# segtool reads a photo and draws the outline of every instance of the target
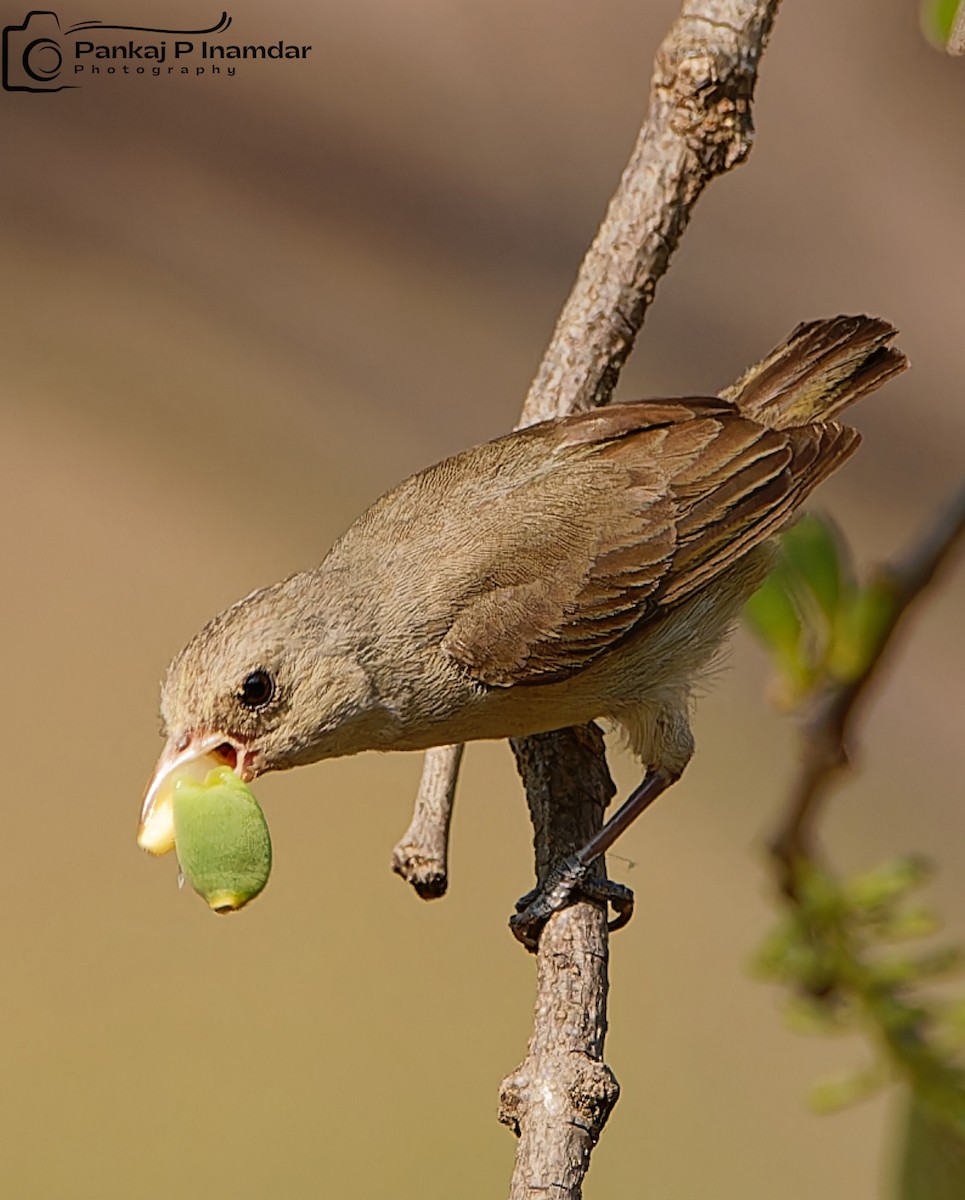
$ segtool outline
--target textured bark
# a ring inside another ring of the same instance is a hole
[[[600,907],[580,901],[552,918],[541,935],[537,962],[537,997],[534,1030],[524,1063],[502,1081],[499,1118],[520,1137],[511,1196],[579,1195],[591,1151],[620,1093],[615,1076],[602,1061],[608,988],[608,931]],[[534,823],[539,877],[543,877],[566,847],[584,844],[601,825],[605,806],[615,791],[607,769],[602,736],[595,724],[512,742]],[[560,807],[561,794],[570,802]]]
[[[550,344],[524,404],[521,425],[608,402],[657,286],[689,221],[693,207],[708,181],[746,159],[752,143],[751,103],[759,62],[779,0],[688,0],[656,55],[648,112],[619,185],[560,316]]]
[[[448,841],[455,792],[463,745],[449,745],[431,749],[425,753],[422,775],[410,826],[393,850],[392,869],[412,885],[419,895],[426,900],[444,895],[448,885]]]
[[[681,14],[657,53],[648,112],[628,164],[558,322],[522,411],[521,426],[607,402],[698,196],[712,178],[747,158],[752,139],[751,104],[759,61],[780,0],[685,0]],[[598,905],[582,900],[549,919],[538,944],[534,1029],[524,1062],[502,1083],[500,1118],[520,1136],[510,1200],[550,1196],[565,1200],[578,1199],[591,1153],[620,1091],[603,1058],[606,1017],[608,944],[605,911]],[[513,744],[534,824],[537,878],[542,881],[553,864],[579,849],[600,827],[612,790],[599,731],[593,725],[522,740]]]

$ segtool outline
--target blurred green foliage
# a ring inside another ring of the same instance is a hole
[[[938,921],[913,895],[929,877],[924,862],[911,857],[892,860],[850,880],[837,880],[830,872],[809,863],[799,869],[796,899],[767,938],[756,961],[760,974],[791,989],[788,1019],[794,1030],[811,1033],[866,1031],[876,1052],[872,1064],[840,1078],[817,1083],[810,1099],[818,1111],[831,1111],[858,1100],[898,1077],[907,1081],[923,1111],[959,1131],[965,1145],[965,1069],[957,1057],[965,1041],[965,1002],[943,1002],[923,996],[921,985],[947,976],[962,966],[962,955],[956,948],[932,944]]]
[[[965,1193],[965,1001],[943,1002],[927,994],[926,986],[962,966],[960,951],[932,942],[939,922],[914,896],[929,874],[922,860],[904,856],[851,879],[839,880],[830,869],[803,855],[794,862],[789,901],[775,930],[769,934],[756,962],[761,975],[789,989],[788,1020],[798,1032],[863,1031],[872,1047],[871,1061],[862,1068],[816,1085],[811,1098],[816,1109],[828,1112],[861,1099],[898,1078],[907,1085],[911,1096],[899,1190],[901,1200],[960,1200]],[[830,520],[808,515],[783,535],[775,568],[746,607],[747,620],[769,653],[777,674],[778,700],[786,706],[813,711],[821,701],[834,700],[873,669],[897,615],[893,576],[881,570],[868,582],[859,581],[845,540]]]
[[[745,617],[770,654],[778,670],[779,703],[794,708],[828,687],[849,683],[863,675],[876,656],[894,608],[891,593],[884,580],[873,580],[865,584],[858,584],[847,545],[835,526],[826,518],[808,514],[784,534],[776,566],[746,606]]]
[[[965,1176],[965,1140],[944,1122],[937,1119],[911,1095],[908,1114],[905,1154],[900,1177],[898,1194],[901,1200],[962,1200],[962,1181]]]

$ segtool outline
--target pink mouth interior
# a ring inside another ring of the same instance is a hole
[[[237,749],[229,743],[225,742],[217,746],[212,752],[216,756],[220,759],[232,770],[237,770],[238,758]]]

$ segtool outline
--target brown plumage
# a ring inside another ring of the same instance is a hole
[[[410,749],[472,739],[524,735],[607,716],[623,726],[634,750],[647,765],[678,776],[693,750],[688,717],[691,684],[712,658],[769,563],[768,542],[817,484],[854,452],[859,434],[833,419],[840,410],[906,368],[906,359],[889,344],[896,331],[884,321],[865,317],[841,317],[804,325],[722,396],[623,403],[531,427],[457,455],[405,481],[374,504],[336,543],[320,566],[247,597],[211,621],[172,662],[162,690],[162,712],[169,739],[142,815],[141,843],[158,848],[152,825],[172,765],[207,753],[229,759],[244,777],[367,749]]]

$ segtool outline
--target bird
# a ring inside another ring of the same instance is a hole
[[[535,902],[539,922],[588,884],[589,865],[652,800],[680,777],[695,750],[690,720],[694,685],[708,674],[746,602],[770,570],[776,536],[817,485],[845,462],[859,444],[859,432],[835,419],[841,411],[908,367],[889,322],[869,316],[840,316],[803,323],[721,395],[626,401],[534,424],[457,454],[405,480],[376,501],[339,537],[318,566],[252,592],[209,621],[171,661],[161,688],[163,748],[141,808],[137,842],[155,855],[172,848],[171,785],[175,775],[227,765],[243,780],[361,751],[417,750],[456,742],[521,737],[602,719],[618,726],[645,770],[643,782],[591,843],[559,869]]]

